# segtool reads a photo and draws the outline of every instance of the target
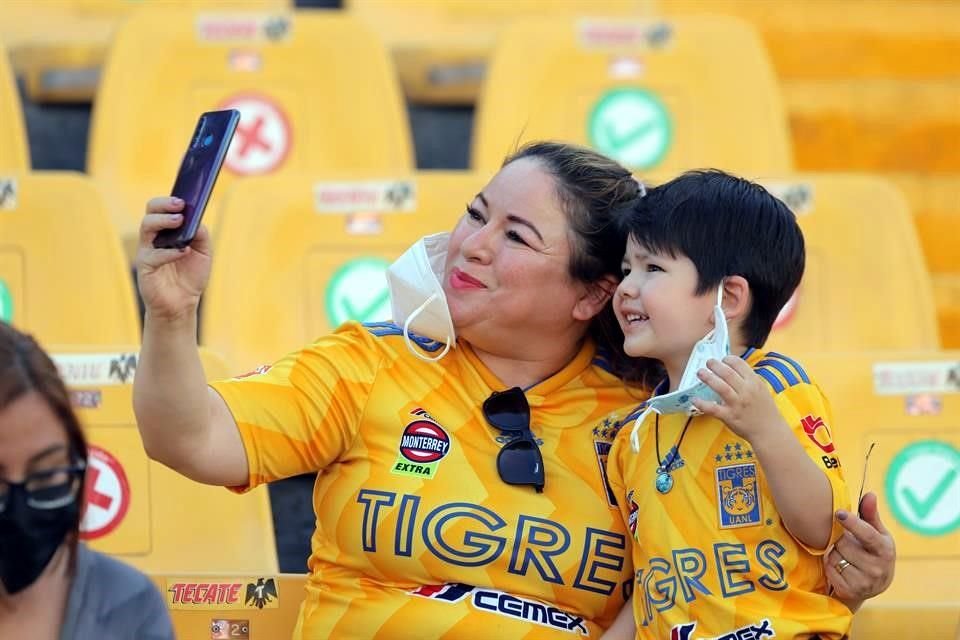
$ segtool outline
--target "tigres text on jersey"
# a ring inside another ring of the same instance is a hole
[[[319,471],[313,496],[318,525],[312,540],[307,591],[296,638],[481,639],[598,637],[623,605],[632,585],[627,536],[606,481],[605,464],[618,422],[642,397],[605,370],[603,360],[589,342],[565,368],[525,391],[532,412],[532,429],[543,453],[546,487],[540,495],[531,487],[506,485],[497,474],[496,457],[507,438],[484,421],[482,401],[504,387],[463,343],[437,363],[425,363],[408,352],[399,328],[389,322],[362,326],[351,322],[333,334],[249,376],[211,385],[224,397],[238,424],[250,467],[249,487],[301,473]],[[415,336],[419,348],[434,352],[443,345]]]
[[[782,523],[765,480],[765,474],[750,445],[718,420],[707,416],[693,417],[678,450],[676,444],[689,416],[678,414],[659,416],[660,456],[669,461],[673,488],[661,494],[655,486],[657,466],[655,416],[648,416],[640,429],[640,452],[633,453],[630,443],[631,420],[639,416],[642,406],[625,423],[614,443],[608,468],[610,482],[632,538],[632,556],[636,574],[633,608],[639,638],[685,640],[724,638],[808,638],[815,633],[824,639],[840,639],[849,629],[852,615],[843,604],[829,596],[820,557],[824,550],[808,549],[792,537]],[[849,509],[849,498],[831,432],[833,425],[829,404],[818,386],[794,359],[772,352],[749,350],[743,357],[768,384],[780,412],[813,462],[822,470],[831,485],[834,509]],[[843,529],[835,520],[830,543],[840,536]]]

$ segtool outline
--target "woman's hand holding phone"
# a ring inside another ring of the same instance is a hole
[[[210,272],[211,250],[209,233],[200,223],[241,116],[237,109],[204,112],[200,115],[177,174],[171,196],[153,198],[147,203],[146,214],[141,224],[137,260],[138,287],[145,306],[148,319],[180,320],[187,319],[195,323],[200,297],[207,284]]]
[[[146,214],[141,223],[136,261],[138,286],[147,314],[152,317],[172,321],[183,319],[194,319],[200,299],[209,279],[212,258],[210,237],[206,228],[201,226],[191,244],[181,249],[159,249],[154,247],[154,238],[163,230],[177,228],[183,224],[183,217],[180,213],[184,206],[183,200],[168,196],[151,198],[146,207]]]

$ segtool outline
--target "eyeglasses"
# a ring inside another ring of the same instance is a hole
[[[530,408],[522,389],[514,387],[505,391],[493,393],[482,405],[483,414],[489,424],[507,434],[515,437],[502,447],[497,457],[497,467],[499,475],[505,483],[515,485],[532,485],[539,494],[544,489],[544,473],[542,453],[530,428]]]
[[[71,466],[58,468],[36,472],[28,475],[23,482],[16,483],[0,479],[0,513],[5,512],[17,493],[23,492],[27,506],[40,510],[50,510],[59,508],[71,503],[77,499],[81,482],[86,466],[85,462],[79,462]]]

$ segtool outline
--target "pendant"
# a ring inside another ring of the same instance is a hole
[[[664,494],[668,493],[673,488],[673,480],[670,474],[662,470],[658,470],[655,483],[655,487],[659,493]]]

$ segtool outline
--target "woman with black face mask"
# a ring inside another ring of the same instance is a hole
[[[78,542],[87,448],[79,423],[70,406],[68,395],[53,363],[33,339],[0,321],[0,639],[27,638],[31,640],[167,640],[175,636],[162,597],[147,577],[130,567],[90,549]]]

